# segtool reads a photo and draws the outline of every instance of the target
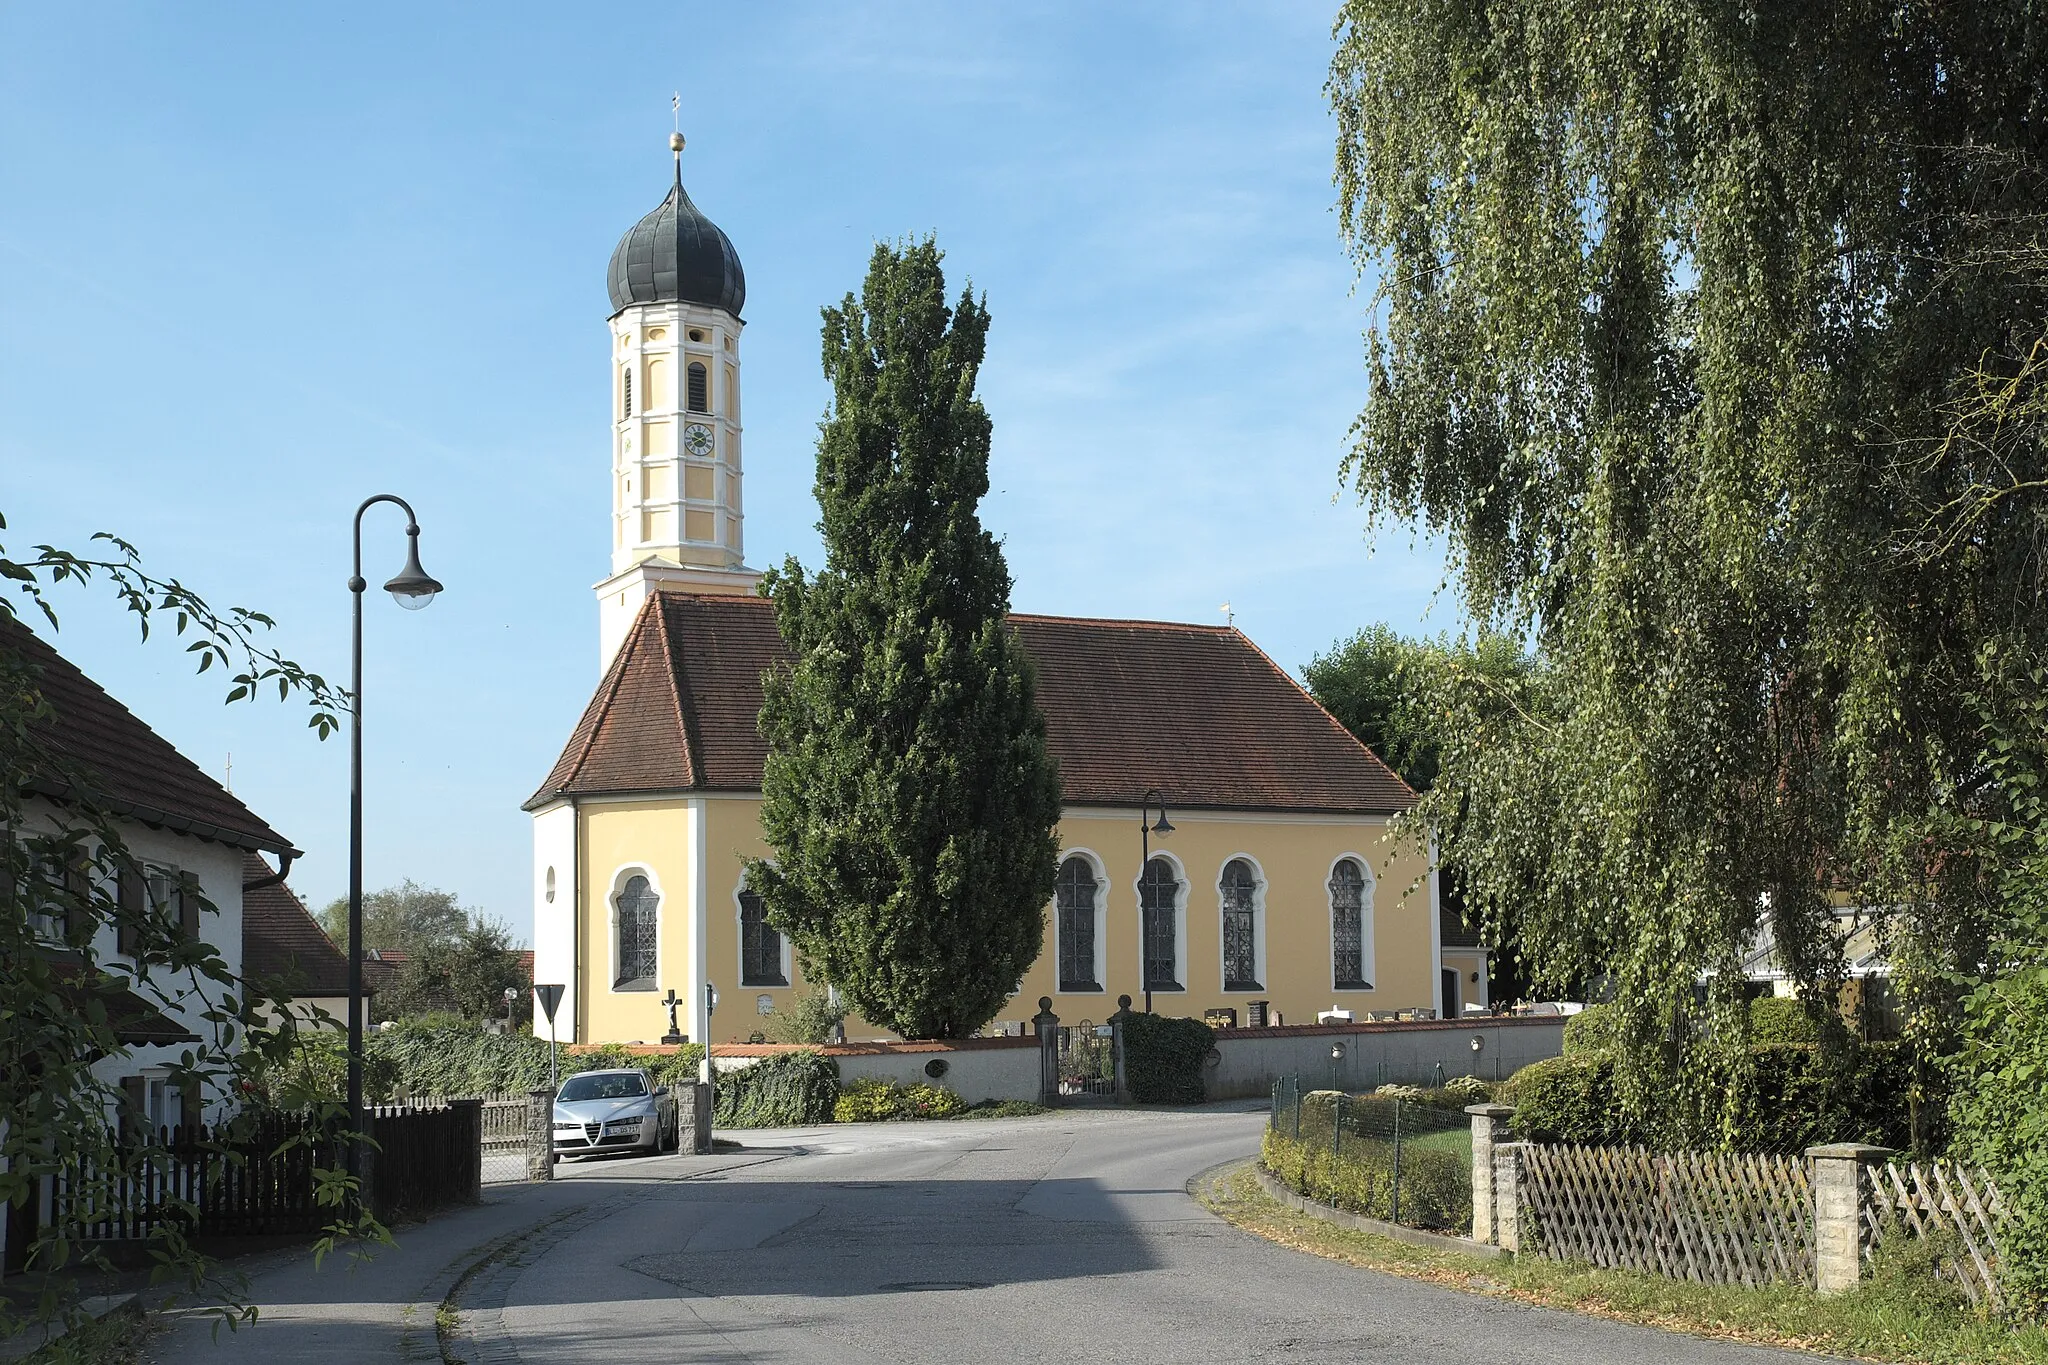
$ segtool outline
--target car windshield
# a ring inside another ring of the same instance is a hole
[[[644,1078],[638,1073],[617,1073],[587,1074],[570,1078],[562,1084],[558,1099],[564,1102],[634,1098],[644,1096],[648,1093]]]

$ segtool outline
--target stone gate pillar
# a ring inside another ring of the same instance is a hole
[[[1471,1119],[1472,1167],[1472,1236],[1475,1241],[1494,1245],[1497,1213],[1495,1195],[1495,1150],[1508,1140],[1508,1124],[1513,1111],[1511,1106],[1497,1103],[1471,1105],[1465,1111]]]
[[[1891,1149],[1849,1142],[1807,1148],[1805,1154],[1813,1163],[1813,1191],[1815,1230],[1816,1291],[1824,1296],[1854,1290],[1861,1276],[1861,1187],[1863,1166],[1891,1156]]]
[[[1040,1103],[1048,1107],[1060,1104],[1058,1050],[1059,1018],[1052,1010],[1050,997],[1040,997],[1039,1010],[1033,1020],[1039,1045],[1040,1067]]]
[[[553,1179],[553,1109],[554,1091],[550,1088],[537,1088],[529,1092],[526,1117],[524,1150],[526,1179],[530,1181],[548,1181]]]

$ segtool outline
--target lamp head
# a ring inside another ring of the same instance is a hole
[[[1164,838],[1174,832],[1174,827],[1168,820],[1162,805],[1158,820],[1151,828],[1152,833]]]
[[[1344,1043],[1340,1041],[1332,1042],[1330,1055],[1333,1061],[1341,1061],[1347,1052]]]
[[[419,610],[430,604],[443,589],[443,585],[425,573],[419,559],[417,545],[419,530],[416,524],[407,526],[408,556],[404,569],[383,586],[399,605],[409,610]]]

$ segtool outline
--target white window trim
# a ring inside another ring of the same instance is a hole
[[[744,991],[764,991],[791,990],[794,986],[790,937],[778,930],[780,946],[780,972],[785,984],[779,986],[747,983],[745,971],[745,933],[741,892],[747,888],[744,873],[735,883],[732,891],[733,917],[736,933],[735,981],[742,983],[739,988]]]
[[[663,916],[668,904],[668,897],[653,869],[645,863],[631,862],[618,865],[610,878],[604,904],[609,945],[607,993],[637,997],[656,993],[663,978]],[[620,973],[619,913],[616,901],[627,880],[634,875],[645,876],[657,899],[655,918],[655,986],[645,989],[621,989],[618,984]]]
[[[1256,996],[1270,991],[1270,977],[1267,967],[1267,925],[1266,902],[1268,882],[1262,866],[1254,856],[1245,852],[1234,852],[1222,859],[1219,865],[1215,885],[1217,899],[1218,989],[1225,995]],[[1252,988],[1233,988],[1229,986],[1224,949],[1223,918],[1225,907],[1223,877],[1231,862],[1244,861],[1253,871],[1254,976],[1261,984]]]
[[[1107,945],[1107,901],[1111,883],[1104,861],[1099,854],[1087,847],[1077,846],[1061,850],[1059,865],[1062,869],[1069,858],[1081,857],[1089,864],[1095,879],[1094,904],[1093,978],[1097,985],[1097,990],[1069,991],[1059,979],[1059,964],[1064,960],[1059,939],[1060,917],[1056,891],[1052,904],[1052,918],[1055,938],[1053,963],[1055,992],[1086,996],[1107,993],[1106,949]]]
[[[1377,879],[1369,859],[1356,852],[1344,852],[1331,859],[1322,882],[1325,915],[1328,970],[1333,994],[1339,991],[1335,959],[1334,906],[1329,887],[1337,865],[1347,860],[1354,862],[1362,872],[1360,923],[1361,947],[1361,978],[1372,984],[1366,991],[1351,987],[1342,989],[1342,994],[1361,995],[1377,993],[1379,979],[1376,966],[1375,908]]]
[[[1152,994],[1188,994],[1188,972],[1187,905],[1191,889],[1191,882],[1184,863],[1173,853],[1161,849],[1151,851],[1149,859],[1163,859],[1173,868],[1176,879],[1175,906],[1175,978],[1180,984],[1178,989],[1162,987],[1152,988]],[[1145,956],[1142,884],[1146,863],[1142,861],[1131,885],[1139,913],[1135,916],[1140,993],[1146,988],[1143,978]]]

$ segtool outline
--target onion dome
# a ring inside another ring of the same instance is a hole
[[[613,316],[631,305],[680,301],[720,309],[738,317],[746,299],[744,274],[737,253],[725,233],[700,212],[683,189],[680,171],[680,137],[676,138],[677,178],[667,197],[622,237],[611,257],[608,283]]]

